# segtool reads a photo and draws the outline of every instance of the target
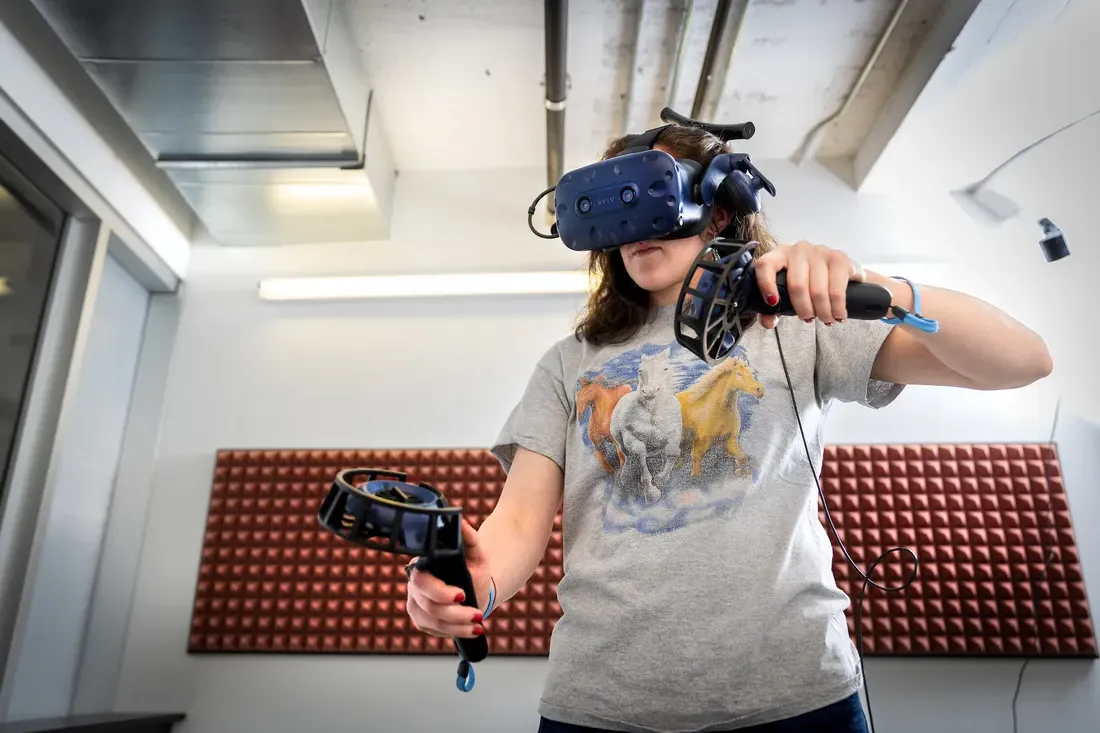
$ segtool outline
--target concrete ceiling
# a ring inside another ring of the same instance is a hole
[[[7,6],[34,4],[51,22],[84,71],[108,65],[125,70],[124,83],[95,72],[81,81],[96,81],[142,142],[144,156],[126,155],[129,167],[184,193],[200,219],[222,244],[265,244],[385,239],[389,234],[392,182],[396,172],[519,169],[547,173],[544,0],[278,0],[320,51],[291,59],[277,53],[288,37],[287,24],[236,22],[256,10],[248,0],[199,0],[182,6],[173,0],[105,0],[92,6],[77,0],[3,0]],[[756,136],[738,146],[759,160],[795,157],[814,128],[842,108],[858,79],[862,82],[843,115],[825,129],[813,154],[855,188],[880,158],[931,79],[952,55],[953,43],[973,17],[999,28],[1013,7],[1050,3],[1040,0],[730,0],[734,42],[716,60],[713,90],[700,118],[756,124]],[[568,169],[593,161],[612,137],[658,125],[662,106],[690,115],[719,0],[575,0],[569,3],[564,165]],[[248,165],[256,134],[283,116],[256,111],[306,105],[315,89],[279,82],[279,73],[311,65],[324,66],[336,97],[343,90],[368,90],[366,148],[353,151],[365,161],[367,203],[349,195],[344,176],[360,174],[333,167]],[[200,156],[196,167],[165,171],[162,130],[143,123],[142,110],[160,113],[164,98],[185,111],[193,99],[209,112],[172,123],[192,125],[199,140],[229,140],[240,148],[232,166]],[[117,39],[156,38],[158,32],[175,39],[206,39],[202,49],[187,47],[167,60],[161,47],[114,49]],[[271,83],[235,87],[224,81],[255,64]],[[161,83],[161,75],[216,69],[191,85]],[[262,41],[276,49],[241,57],[240,49]],[[122,32],[138,8],[145,24],[138,33]],[[210,120],[251,122],[229,131],[212,128]],[[94,121],[104,131],[118,125],[101,113]],[[111,41],[94,54],[87,46],[88,38]],[[69,94],[80,81],[69,73]],[[118,23],[104,23],[91,9]]]
[[[346,0],[348,15],[374,81],[379,112],[399,169],[541,167],[546,158],[542,84],[544,73],[543,0]],[[719,60],[719,71],[727,70],[713,119],[755,122],[758,134],[743,147],[760,158],[789,158],[796,153],[810,129],[840,107],[885,30],[898,0],[752,0],[748,4],[730,63]],[[690,113],[718,0],[586,0],[569,4],[568,71],[570,83],[566,111],[566,166],[589,163],[614,135],[659,124],[658,112],[670,99],[677,112]],[[933,22],[941,13],[945,0],[916,0],[908,5],[851,108],[822,140],[818,152],[821,157],[851,157],[860,145]],[[684,15],[687,19],[686,41],[674,94],[668,93]]]

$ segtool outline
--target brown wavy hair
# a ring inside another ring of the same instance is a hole
[[[650,294],[633,281],[626,269],[619,248],[589,252],[588,271],[597,285],[589,297],[576,329],[576,338],[597,345],[620,343],[632,337],[646,322],[650,313]],[[716,156],[732,151],[719,137],[695,127],[672,125],[661,134],[656,143],[679,159],[691,159],[706,167]],[[767,228],[763,212],[740,217],[734,213],[721,193],[715,205],[730,214],[730,223],[721,234],[725,236],[759,242],[756,257],[774,248],[777,242]],[[625,150],[628,137],[622,137],[611,141],[600,159],[612,157]]]

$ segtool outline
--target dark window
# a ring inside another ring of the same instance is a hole
[[[11,461],[40,339],[60,244],[63,222],[61,211],[34,186],[0,149],[0,470],[0,493],[8,482]]]

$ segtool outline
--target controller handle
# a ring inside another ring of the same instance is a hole
[[[433,558],[425,556],[418,559],[415,565],[416,569],[429,573],[448,585],[459,587],[464,593],[463,605],[477,609],[477,600],[472,578],[463,553]],[[488,656],[488,642],[485,635],[465,638],[453,638],[454,645],[461,659],[457,684],[460,690],[467,691],[473,687],[474,673],[471,664],[482,661]]]
[[[859,320],[878,320],[889,316],[892,300],[892,294],[890,290],[878,284],[854,281],[847,285],[847,314],[849,318]],[[791,302],[786,283],[786,271],[781,271],[776,274],[776,282],[779,299],[778,305],[770,306],[765,302],[757,284],[755,276],[746,276],[745,283],[747,290],[744,309],[755,313],[793,316],[797,314]]]

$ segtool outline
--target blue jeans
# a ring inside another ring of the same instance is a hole
[[[792,718],[752,727],[737,729],[737,733],[867,733],[868,729],[858,692],[844,700]],[[542,717],[538,733],[610,733],[596,729],[555,722]]]

